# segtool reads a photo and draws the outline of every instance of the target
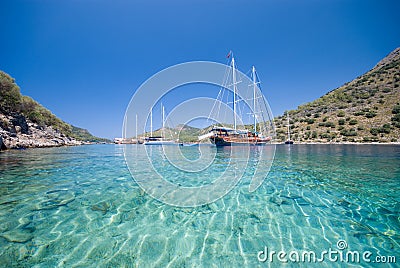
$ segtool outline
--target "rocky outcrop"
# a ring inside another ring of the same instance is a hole
[[[7,148],[3,142],[2,136],[0,136],[0,152],[2,150],[6,150]]]
[[[66,136],[50,126],[41,126],[28,120],[22,114],[8,115],[0,114],[0,142],[1,150],[10,149],[41,147],[50,147],[70,145],[81,145],[82,142]]]
[[[19,87],[11,76],[0,70],[0,149],[13,148],[44,147],[70,145],[76,145],[84,143],[99,142],[107,142],[108,140],[96,137],[90,134],[87,130],[79,128],[65,122],[57,117],[50,111],[30,97],[22,95]]]
[[[23,134],[30,134],[29,131],[29,127],[26,120],[25,116],[24,116],[20,114],[16,114],[16,115],[12,117],[11,121],[13,125],[14,125],[16,130],[19,130],[16,132],[19,132]]]

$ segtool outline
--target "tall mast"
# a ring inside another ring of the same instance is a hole
[[[127,120],[127,116],[125,114],[124,121],[124,126],[123,130],[124,128],[123,134],[123,138],[127,139],[125,138],[127,138],[126,134],[127,122],[126,124]]]
[[[164,107],[161,103],[162,117],[162,129],[161,133],[163,137],[164,136],[164,132],[165,118],[165,112]]]
[[[162,106],[162,128],[164,128],[165,124],[165,108],[166,107]]]
[[[290,125],[289,116],[289,112],[287,112],[287,125],[288,137],[288,141],[290,141]]]
[[[138,141],[138,116],[136,113],[136,128],[135,129],[136,133],[134,134],[136,134],[136,138]]]
[[[151,135],[150,135],[152,138],[153,134],[152,119],[152,107],[150,110],[150,129]]]
[[[232,55],[232,69],[233,87],[233,108],[234,126],[234,127],[235,132],[237,128],[236,115],[236,81],[235,64],[234,58]]]
[[[253,65],[252,67],[253,85],[253,108],[254,126],[254,130],[255,134],[257,132],[257,128],[256,111],[256,79],[255,67]]]

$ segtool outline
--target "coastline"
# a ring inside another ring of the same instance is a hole
[[[296,142],[293,144],[290,145],[400,145],[400,142],[384,142],[386,143],[380,142]],[[278,143],[273,143],[271,144],[280,145],[287,145],[283,143],[285,142],[282,142]]]
[[[12,127],[7,130],[0,128],[1,145],[0,143],[1,150],[14,149],[52,147],[69,146],[82,145],[83,142],[67,136],[52,128],[47,126],[42,127],[34,123],[28,122],[22,127],[17,125]]]
[[[71,125],[72,131],[75,129],[78,136],[82,137],[81,139],[66,133],[55,127],[42,124],[40,125],[31,121],[22,115],[5,115],[0,113],[0,151],[12,149],[41,148],[84,145],[102,143],[99,141],[93,141],[89,139],[95,137],[90,134],[87,130],[78,128]]]
[[[24,146],[8,148],[9,147],[1,147],[0,152],[10,151],[17,150],[36,149],[46,148],[65,147],[83,146],[86,145],[105,144],[114,144],[112,143],[102,143],[96,142],[80,141],[76,141],[73,143],[67,143],[63,144],[59,143],[58,144],[54,143],[42,143],[36,142],[37,146],[34,141],[33,143],[32,141],[32,146]]]
[[[71,140],[71,142],[63,143],[57,142],[53,140],[46,142],[30,140],[28,145],[26,146],[17,145],[12,147],[6,147],[2,142],[2,138],[0,135],[0,145],[1,147],[0,152],[9,151],[9,150],[32,149],[44,148],[61,147],[77,146],[88,145],[102,144],[117,145],[121,145],[116,143],[105,143],[93,142],[83,141]],[[400,146],[400,142],[385,142],[387,143],[379,142],[362,142],[364,143],[356,142],[302,142],[298,143],[290,144],[290,146],[303,145],[396,145]],[[287,144],[276,142],[270,144],[273,145],[287,145]]]

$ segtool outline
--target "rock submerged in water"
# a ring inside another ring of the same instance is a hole
[[[70,203],[75,200],[75,194],[72,192],[68,190],[51,190],[53,191],[48,191],[46,194],[46,198],[41,202],[36,205],[35,208],[37,210],[43,210],[52,209],[57,207],[66,205]]]
[[[91,206],[91,209],[94,211],[99,211],[103,213],[103,215],[106,214],[111,206],[110,205],[108,202],[102,201],[104,202],[101,202],[97,204]]]
[[[24,243],[32,239],[33,238],[33,234],[27,230],[17,229],[15,229],[2,234],[0,235],[4,238],[9,242]]]

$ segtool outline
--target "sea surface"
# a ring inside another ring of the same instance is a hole
[[[249,182],[256,166],[252,164],[261,150],[271,150],[269,146],[259,147],[247,156],[249,165],[243,170],[243,176],[229,193],[211,204],[185,208],[168,205],[154,199],[143,190],[133,178],[126,164],[123,145],[90,145],[86,146],[17,150],[0,153],[0,267],[282,267],[398,267],[400,263],[400,145],[278,145],[270,171],[258,189],[253,192],[249,191]],[[167,159],[162,157],[162,147],[154,146],[147,153],[144,145],[125,145],[135,147],[136,166],[132,173],[143,178],[151,168],[157,168],[159,173],[173,183],[186,183],[191,187],[211,183],[230,165],[241,159],[240,154],[232,158],[228,149],[202,148],[202,152],[195,146],[169,148],[169,155],[182,154],[187,158],[195,160],[201,154],[214,153],[215,159],[202,175],[169,167]],[[144,160],[152,157],[152,167]],[[393,262],[383,264],[377,261]]]

